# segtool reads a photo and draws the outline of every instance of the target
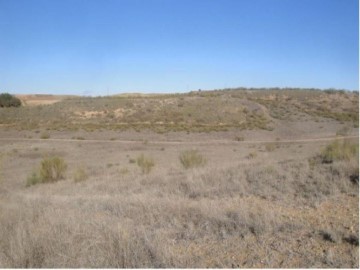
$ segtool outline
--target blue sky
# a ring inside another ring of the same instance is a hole
[[[0,92],[102,95],[127,92],[184,92],[189,90],[231,87],[307,87],[358,90],[359,74],[359,9],[358,0],[159,0],[0,0]]]

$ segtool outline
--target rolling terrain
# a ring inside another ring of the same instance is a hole
[[[0,267],[67,267],[121,267],[215,268],[306,268],[310,267],[333,268],[359,268],[359,154],[358,149],[359,101],[357,92],[308,89],[246,89],[241,88],[175,94],[123,95],[99,97],[57,96],[46,95],[18,96],[24,105],[18,108],[0,108]]]

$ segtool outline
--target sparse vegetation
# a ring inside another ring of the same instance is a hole
[[[200,167],[205,165],[207,161],[206,160],[197,150],[189,150],[182,152],[179,157],[180,162],[185,169]]]
[[[1,186],[2,176],[3,178],[2,173],[2,165],[3,159],[3,155],[0,151],[0,184]]]
[[[332,163],[333,161],[344,160],[348,161],[353,158],[358,158],[359,152],[359,145],[355,143],[352,143],[346,140],[335,140],[335,141],[328,145],[322,152],[320,156],[323,163]]]
[[[66,170],[67,169],[67,165],[63,159],[59,157],[53,156],[55,157],[49,157],[43,158],[40,164],[40,167],[38,171],[34,171],[27,177],[26,186],[29,186],[34,185],[40,183],[50,183],[55,182],[59,180],[64,179]]]
[[[42,132],[40,138],[43,139],[49,139],[50,138],[50,134],[47,132]]]
[[[74,171],[73,176],[74,182],[80,182],[84,181],[88,179],[88,175],[83,167],[79,167]]]
[[[48,157],[43,159],[41,162],[40,167],[38,172],[35,171],[30,174],[27,179],[26,186],[29,186],[34,185],[40,183],[48,183],[55,182],[64,178],[67,167],[66,163],[65,162],[62,158],[58,157]]]
[[[35,185],[42,182],[41,178],[40,177],[37,173],[37,172],[33,171],[35,172],[33,172],[27,177],[26,186],[27,187],[34,185]]]
[[[274,143],[269,143],[265,144],[265,150],[268,152],[273,152],[276,148],[276,144]]]
[[[81,136],[74,136],[76,137],[72,137],[72,139],[79,140],[85,140],[85,138]]]
[[[346,126],[342,128],[337,131],[336,134],[338,136],[345,136],[349,135],[350,129],[350,127],[348,126]]]
[[[248,156],[246,157],[249,159],[253,159],[257,157],[257,152],[250,152]]]
[[[152,169],[155,165],[155,163],[151,157],[147,157],[143,154],[142,154],[137,158],[136,162],[139,167],[140,167],[143,174],[149,174]]]
[[[256,129],[273,130],[272,118],[281,120],[313,117],[319,119],[326,118],[351,124],[358,125],[358,94],[347,92],[343,95],[336,92],[327,93],[312,89],[265,89],[268,91],[259,91],[263,89],[250,89],[241,88],[210,91],[205,91],[182,94],[103,97],[89,98],[67,98],[51,106],[41,107],[22,107],[17,110],[2,110],[0,124],[11,124],[22,129],[37,129],[41,126],[53,130],[81,130],[92,131],[101,129],[114,130],[135,130],[139,132],[143,130],[151,130],[160,134],[179,131],[190,132],[208,132],[225,131],[233,129],[239,130],[252,130]],[[71,122],[65,121],[71,117]]]
[[[40,170],[40,175],[42,183],[53,182],[63,179],[65,177],[65,173],[67,168],[67,165],[64,160],[60,157],[53,156],[55,157],[52,157],[45,158],[41,161]]]
[[[235,141],[243,141],[246,139],[242,136],[236,136],[235,139]]]
[[[126,167],[124,167],[120,169],[119,172],[120,175],[125,175],[129,173],[129,169]]]
[[[308,90],[274,89],[263,91],[251,89],[229,89],[218,91],[198,91],[187,94],[82,98],[70,98],[52,105],[30,107],[26,104],[18,108],[0,108],[0,155],[4,156],[0,173],[0,268],[136,268],[306,268],[310,267],[333,268],[358,268],[359,177],[357,137],[328,143],[328,134],[357,134],[353,127],[358,101],[358,93]],[[28,140],[27,134],[37,134],[34,138],[41,136],[42,130],[58,140]],[[342,119],[344,125],[332,117],[336,114],[349,116],[350,120]],[[71,180],[49,185],[41,184],[67,178]],[[73,141],[79,137],[88,139],[83,141]],[[34,128],[34,132],[22,131]],[[34,164],[40,164],[33,172]],[[351,130],[341,130],[345,126]]]
[[[333,175],[333,168],[321,163],[316,171],[309,170],[307,164],[300,161],[280,162],[271,161],[259,166],[252,164],[224,169],[210,169],[199,174],[195,171],[188,171],[185,177],[179,176],[167,179],[171,175],[164,175],[151,178],[137,177],[128,174],[127,170],[120,171],[121,181],[117,178],[107,181],[103,185],[95,184],[96,195],[88,195],[89,189],[76,189],[76,196],[62,194],[59,201],[47,197],[39,196],[30,205],[24,204],[20,211],[10,214],[11,209],[2,209],[0,220],[0,255],[7,251],[7,257],[1,262],[3,266],[20,266],[47,267],[55,261],[57,267],[76,267],[81,264],[90,267],[178,267],[182,266],[203,267],[208,265],[207,259],[217,258],[223,263],[219,266],[228,267],[234,263],[234,259],[227,260],[229,255],[236,258],[240,251],[249,251],[249,245],[257,245],[256,250],[252,250],[244,261],[240,256],[235,263],[253,267],[258,265],[258,256],[268,249],[262,243],[266,240],[281,248],[279,252],[273,252],[263,255],[269,266],[276,266],[287,250],[294,251],[295,258],[301,262],[301,266],[305,266],[314,261],[320,262],[322,266],[329,265],[327,261],[317,259],[330,244],[333,250],[340,251],[344,244],[347,252],[339,258],[339,265],[353,266],[357,265],[357,256],[358,234],[349,232],[338,224],[342,224],[343,219],[331,219],[332,216],[346,215],[343,210],[344,205],[353,202],[357,203],[357,197],[338,197],[342,193],[356,195],[358,191],[351,186],[344,185],[343,168],[338,166],[339,175],[329,180]],[[307,207],[319,204],[323,201],[336,203],[331,211],[325,211],[318,214],[322,207]],[[304,247],[298,245],[305,234],[313,240]],[[96,253],[90,252],[86,244],[91,243]],[[336,228],[328,228],[326,222],[331,220]],[[16,252],[8,252],[10,246],[15,247]],[[185,246],[184,251],[179,254],[178,250]],[[286,265],[292,264],[293,260],[287,260]],[[55,212],[49,210],[60,205]],[[199,248],[194,255],[193,247]],[[269,208],[269,197],[273,207]],[[116,198],[110,195],[116,192]],[[288,242],[284,246],[284,237]],[[73,192],[73,185],[68,192]],[[227,243],[222,243],[225,236]],[[76,251],[78,256],[71,256]],[[58,254],[63,254],[60,260]],[[294,214],[300,218],[293,218]]]

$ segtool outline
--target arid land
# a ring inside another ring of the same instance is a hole
[[[160,267],[279,268],[338,267],[359,268],[359,152],[359,98],[357,92],[335,91],[322,91],[311,89],[226,89],[214,91],[198,91],[185,94],[141,95],[122,95],[107,97],[90,97],[35,95],[18,95],[24,105],[18,108],[0,108],[0,267],[45,267],[49,268],[94,267]],[[59,177],[45,181],[43,164],[52,158],[62,159],[63,172]]]

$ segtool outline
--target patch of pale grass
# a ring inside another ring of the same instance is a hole
[[[222,168],[205,168],[197,170],[156,171],[153,175],[145,175],[119,170],[106,180],[87,182],[85,186],[64,181],[61,185],[39,185],[37,189],[24,191],[27,196],[14,195],[8,202],[1,198],[0,211],[0,267],[21,268],[42,267],[53,268],[177,268],[234,267],[234,255],[237,264],[246,267],[256,267],[262,254],[265,267],[296,267],[292,260],[279,264],[288,250],[296,250],[296,260],[309,267],[316,264],[322,267],[331,266],[314,251],[318,246],[328,242],[336,249],[334,236],[322,238],[317,234],[323,227],[306,221],[307,211],[317,211],[322,208],[309,207],[347,194],[356,195],[358,191],[348,178],[350,162],[343,160],[328,164],[318,163],[312,170],[306,160],[259,161],[255,159],[234,166]],[[357,266],[358,254],[349,247],[350,252],[342,254],[338,259],[338,266]],[[313,238],[309,245],[299,250],[298,235],[309,235]],[[246,257],[237,257],[240,249],[250,251]],[[276,243],[281,252],[275,251],[265,243]],[[352,209],[356,215],[359,209]],[[343,234],[339,232],[340,239]]]
[[[267,143],[265,146],[265,150],[268,152],[273,152],[276,148],[276,144],[274,143]]]
[[[143,174],[149,174],[154,166],[155,166],[155,162],[154,161],[151,157],[147,157],[143,154],[141,154],[136,160],[137,165],[139,166]]]
[[[179,157],[180,162],[185,169],[189,169],[199,167],[204,166],[207,162],[206,158],[201,155],[197,150],[189,150],[182,152]]]
[[[46,132],[43,132],[40,137],[42,139],[49,139],[50,137],[50,133]]]
[[[29,186],[34,185],[40,183],[49,183],[58,181],[65,178],[65,174],[67,169],[67,165],[63,158],[54,156],[55,157],[47,157],[43,158],[40,164],[40,167],[38,171],[34,171],[27,177],[26,186]]]
[[[88,179],[88,175],[84,168],[83,167],[79,167],[77,168],[76,168],[73,174],[73,178],[74,182],[80,182],[84,181]]]
[[[349,161],[354,158],[358,158],[359,152],[359,147],[358,143],[353,143],[346,140],[340,141],[341,140],[336,140],[330,144],[321,152],[320,156],[322,160],[323,163],[331,163],[335,161],[340,161],[342,160]]]
[[[56,157],[51,157],[45,158],[41,161],[40,168],[40,175],[42,182],[46,183],[47,182],[54,182],[64,178],[67,167],[67,165],[63,158],[54,156]]]

